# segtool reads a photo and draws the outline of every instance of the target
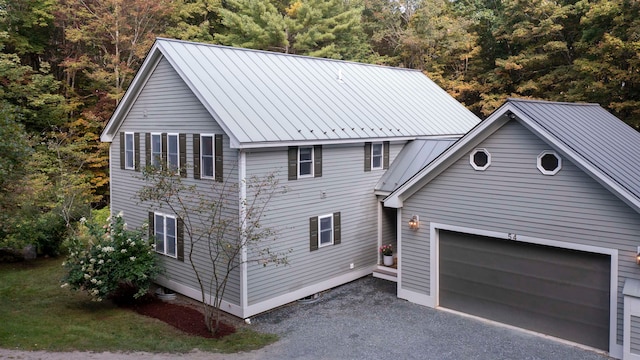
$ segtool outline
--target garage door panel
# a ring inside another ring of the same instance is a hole
[[[539,245],[440,230],[440,262],[439,300],[441,306],[539,332],[548,334],[591,346],[608,350],[610,261],[610,256]]]

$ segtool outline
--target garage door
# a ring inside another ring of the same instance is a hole
[[[610,256],[592,253],[440,230],[439,293],[440,306],[594,347],[607,350],[609,344]]]

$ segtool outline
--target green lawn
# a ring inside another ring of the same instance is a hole
[[[83,294],[60,288],[60,280],[63,276],[62,259],[48,259],[14,264],[0,264],[0,347],[14,349],[33,350],[68,351],[74,350],[113,351],[188,352],[195,348],[203,351],[220,352],[232,352],[253,350],[264,346],[277,340],[275,335],[259,333],[244,329],[233,335],[217,340],[189,336],[164,323],[115,306],[108,302],[91,302],[89,298]]]

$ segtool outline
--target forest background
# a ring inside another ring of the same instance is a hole
[[[493,112],[508,96],[598,103],[640,131],[640,0],[627,0],[0,0],[0,209],[0,248],[36,244],[39,254],[56,255],[64,238],[77,220],[108,204],[108,144],[100,143],[98,137],[157,36],[416,69],[422,71],[481,118]]]

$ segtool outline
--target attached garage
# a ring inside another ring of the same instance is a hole
[[[560,338],[601,349],[609,350],[611,257],[607,255],[482,236],[451,231],[439,230],[439,306]]]

